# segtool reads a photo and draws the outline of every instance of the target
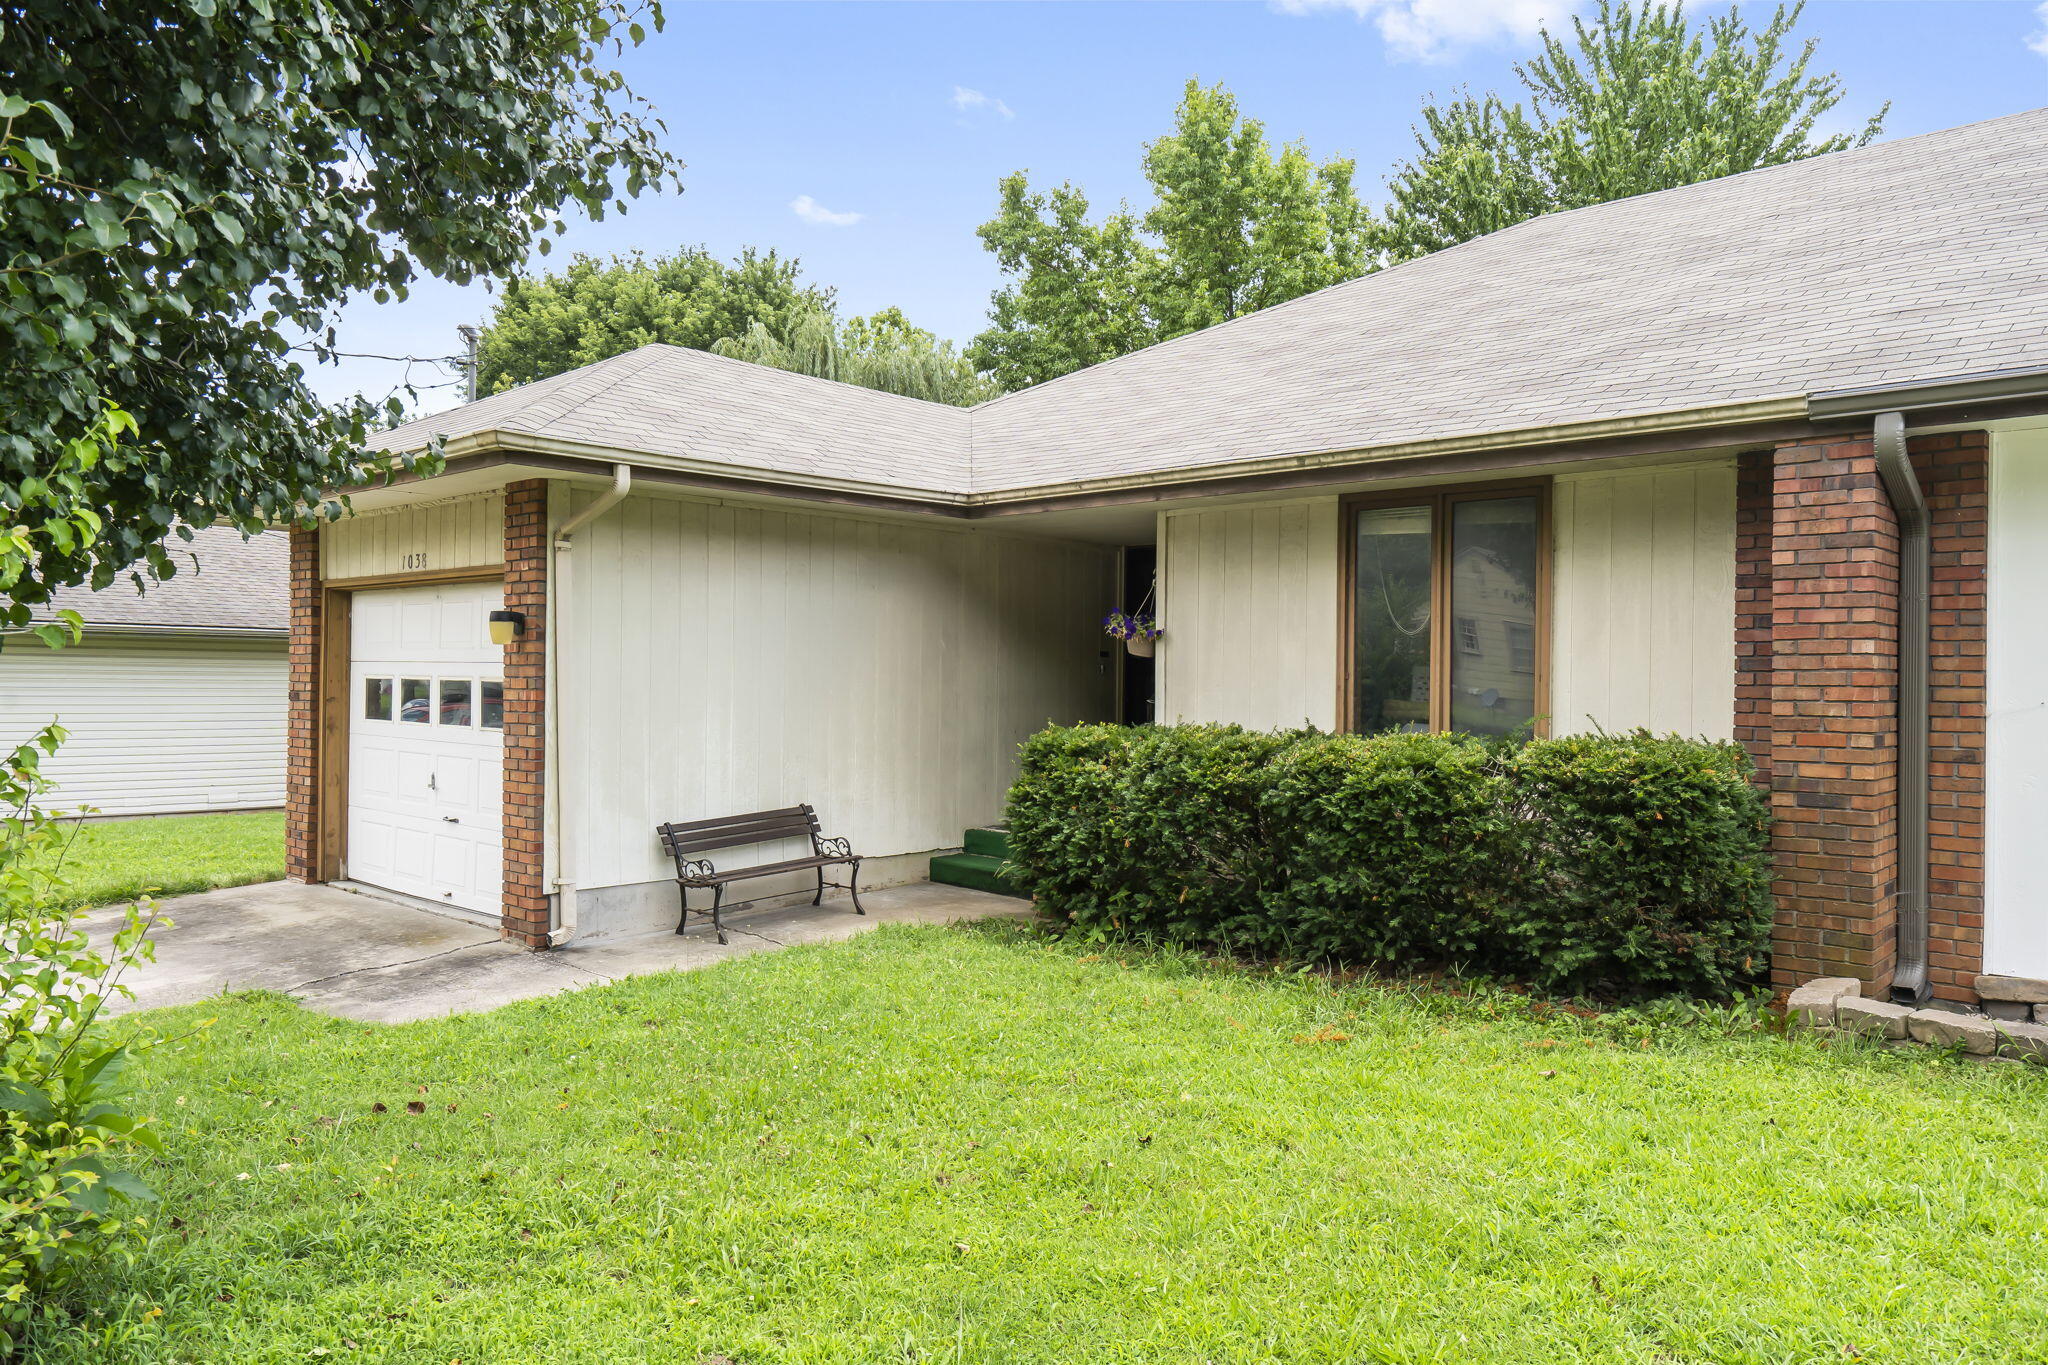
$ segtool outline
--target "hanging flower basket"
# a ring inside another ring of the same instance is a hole
[[[1103,624],[1105,632],[1109,637],[1123,641],[1129,653],[1137,657],[1153,657],[1155,650],[1155,642],[1163,632],[1155,617],[1142,610],[1135,613],[1127,613],[1120,610],[1113,611],[1104,618]]]

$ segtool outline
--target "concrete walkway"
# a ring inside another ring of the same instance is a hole
[[[157,960],[127,978],[136,1000],[116,1002],[115,1014],[194,1002],[228,990],[263,988],[294,995],[308,1008],[347,1018],[391,1024],[483,1009],[631,976],[694,968],[795,944],[840,941],[887,923],[943,923],[994,916],[1023,917],[1032,912],[1024,901],[939,884],[919,883],[862,894],[867,916],[855,916],[848,901],[751,911],[726,921],[732,943],[721,946],[707,925],[681,937],[670,934],[599,940],[537,953],[503,942],[495,930],[377,897],[331,887],[275,882],[169,899],[160,904],[176,927],[156,933]],[[85,917],[97,940],[110,932],[114,911],[95,911]]]

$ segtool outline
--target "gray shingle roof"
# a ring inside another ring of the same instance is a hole
[[[289,625],[288,582],[289,536],[285,531],[266,531],[248,540],[232,527],[195,528],[191,543],[174,537],[165,542],[179,572],[163,581],[149,580],[146,567],[137,566],[148,586],[142,593],[125,574],[100,592],[77,588],[57,590],[50,608],[37,610],[40,617],[57,608],[77,611],[89,625],[204,632],[209,630],[256,631],[285,635]]]
[[[961,411],[665,347],[649,347],[395,430],[389,448],[495,428],[765,471],[969,494],[1499,433],[2007,369],[2048,368],[2048,108],[1543,218]]]
[[[416,448],[436,433],[448,436],[495,430],[759,471],[943,491],[963,491],[968,483],[967,440],[968,411],[663,344],[651,345],[392,429],[378,444],[391,451]]]

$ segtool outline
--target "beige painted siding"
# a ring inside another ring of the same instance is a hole
[[[443,502],[364,512],[329,525],[322,533],[322,573],[327,579],[348,579],[475,567],[503,563],[503,494],[488,493]]]
[[[90,628],[80,644],[52,651],[30,637],[12,637],[0,653],[0,742],[17,743],[54,718],[69,729],[71,737],[43,770],[60,784],[47,805],[66,810],[90,804],[107,814],[137,814],[282,805],[284,795],[286,640],[96,634]]]
[[[1255,727],[1314,725],[1332,729],[1336,722],[1339,567],[1337,498],[1327,497],[1274,504],[1163,513],[1160,528],[1161,564],[1158,716],[1167,721],[1232,721]]]
[[[565,645],[558,696],[566,801],[576,879],[585,888],[635,884],[673,875],[655,845],[654,824],[811,802],[827,826],[872,858],[959,845],[963,827],[999,818],[1018,742],[1048,722],[1106,718],[1113,704],[1098,620],[1109,607],[1115,557],[1105,548],[829,513],[634,496],[579,532],[559,638]],[[557,486],[552,515],[557,522],[590,502],[592,494]]]
[[[1732,737],[1734,703],[1735,467],[1728,459],[1649,469],[1559,477],[1553,494],[1554,561],[1551,688],[1553,732],[1568,733],[1599,725],[1611,731],[1634,727],[1716,739]]]

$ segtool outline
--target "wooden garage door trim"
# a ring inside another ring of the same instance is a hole
[[[317,804],[317,881],[339,880],[346,853],[352,604],[354,591],[389,587],[424,586],[455,582],[504,580],[502,564],[324,581],[318,650],[320,717],[318,737],[319,793]]]

